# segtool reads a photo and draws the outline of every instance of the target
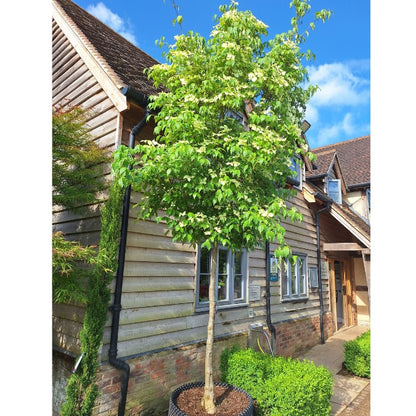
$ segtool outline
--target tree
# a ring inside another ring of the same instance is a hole
[[[105,183],[103,179],[103,163],[108,162],[109,158],[104,150],[100,148],[92,141],[85,123],[88,112],[79,107],[69,107],[59,106],[54,109],[52,115],[52,182],[53,186],[52,201],[54,206],[60,206],[74,212],[86,210],[90,204],[98,202],[97,193],[105,188]],[[87,266],[95,264],[97,254],[92,246],[84,247],[78,242],[65,240],[63,233],[59,232],[52,235],[53,298],[55,302],[69,302],[73,301],[86,302],[86,288],[83,283],[88,272]]]
[[[285,219],[300,221],[302,215],[293,208],[288,209],[286,202],[295,192],[285,183],[292,174],[291,167],[293,158],[307,154],[307,146],[301,136],[300,124],[303,120],[306,104],[316,88],[312,86],[305,87],[307,72],[301,62],[306,55],[299,50],[306,34],[299,34],[299,24],[310,8],[307,0],[298,0],[291,3],[297,14],[292,20],[292,29],[268,41],[261,38],[268,34],[266,25],[254,17],[250,11],[239,11],[235,2],[220,8],[222,15],[216,18],[217,23],[208,40],[193,32],[175,37],[176,43],[170,47],[166,55],[167,64],[155,65],[148,72],[156,87],[163,85],[167,90],[151,98],[150,108],[155,111],[155,140],[142,142],[132,150],[122,147],[117,150],[113,167],[120,183],[142,194],[137,215],[143,219],[154,218],[167,223],[174,240],[212,250],[205,366],[205,388],[203,407],[211,414],[215,413],[212,365],[216,300],[216,258],[219,245],[233,250],[252,249],[263,242],[277,240],[279,247],[275,254],[280,257],[289,257],[290,249],[285,242],[285,230],[281,223]],[[314,18],[324,20],[329,16],[329,12],[321,11]],[[132,162],[136,169],[128,169]]]
[[[83,206],[97,202],[97,193],[106,187],[103,177],[103,163],[110,161],[104,150],[100,148],[92,141],[85,123],[88,116],[88,112],[79,107],[71,107],[59,106],[54,109],[52,115],[52,178],[53,190],[52,201],[54,205],[61,205],[65,208],[74,211],[79,211]]]

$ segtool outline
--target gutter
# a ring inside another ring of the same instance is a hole
[[[366,188],[371,186],[371,183],[369,182],[361,182],[363,183],[359,183],[353,184],[348,186],[349,190],[353,190],[362,188]]]
[[[117,348],[120,316],[120,312],[122,308],[121,303],[122,290],[124,270],[126,247],[131,191],[131,185],[126,188],[123,201],[122,216],[120,235],[120,241],[118,257],[118,266],[116,276],[116,281],[113,305],[109,307],[112,312],[112,319],[110,340],[109,353],[108,351],[109,362],[112,366],[122,371],[120,398],[118,409],[118,416],[124,416],[125,410],[128,384],[130,373],[130,366],[123,360],[117,357],[118,352]],[[136,125],[131,130],[129,138],[129,147],[134,149],[135,143],[135,137],[145,125],[150,112],[146,106],[144,118]]]
[[[121,89],[121,93],[126,96],[127,99],[129,99],[134,102],[140,106],[146,109],[149,102],[148,96],[147,96],[134,88],[128,85]]]
[[[276,330],[274,326],[271,321],[271,312],[270,295],[271,297],[270,290],[270,260],[269,256],[270,248],[270,243],[266,241],[265,245],[266,277],[266,322],[269,330],[272,335],[272,355],[276,355]]]
[[[320,200],[326,203],[326,206],[316,212],[316,219],[317,241],[317,251],[318,273],[318,287],[320,307],[320,326],[321,344],[325,344],[324,331],[324,324],[323,320],[324,312],[323,298],[322,281],[321,255],[320,230],[320,223],[319,218],[320,214],[324,212],[329,210],[332,204],[332,200],[319,192],[315,192],[314,196]]]

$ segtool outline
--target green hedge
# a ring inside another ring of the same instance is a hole
[[[370,331],[368,331],[363,334],[355,339],[344,344],[344,350],[345,352],[344,357],[345,359],[344,364],[347,369],[354,374],[361,377],[365,377],[370,378]]]
[[[282,357],[274,357],[270,355],[257,352],[252,349],[239,349],[235,347],[231,350],[225,350],[222,354],[220,367],[223,381],[234,385],[243,389],[249,393],[255,401],[257,415],[268,416],[322,416],[330,414],[330,399],[332,395],[333,382],[331,373],[322,366],[316,367],[314,363],[309,361],[303,361]]]

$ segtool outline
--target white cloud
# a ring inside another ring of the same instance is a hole
[[[104,4],[104,3],[100,2],[95,5],[89,5],[86,10],[100,20],[129,41],[137,46],[137,42],[134,35],[132,31],[120,16],[113,12]]]
[[[313,105],[309,103],[307,106],[306,110],[305,115],[306,120],[313,125],[319,121],[319,113],[317,108]]]
[[[308,70],[311,84],[317,84],[320,88],[311,99],[311,103],[314,107],[335,106],[356,106],[368,104],[370,95],[369,80],[366,76],[361,76],[368,66],[368,60],[361,61],[352,61],[344,63],[339,62],[308,67]]]
[[[357,137],[361,135],[368,134],[370,126],[367,124],[361,125],[360,121],[356,119],[352,113],[349,112],[345,114],[342,120],[334,124],[322,126],[317,132],[317,141],[316,146],[320,146],[337,141]]]
[[[308,140],[312,148],[368,134],[370,130],[369,112],[370,96],[370,78],[369,73],[370,65],[369,60],[352,60],[345,62],[338,62],[308,67],[310,83],[316,85],[320,88],[311,99],[307,106],[305,117],[313,126],[308,133]]]

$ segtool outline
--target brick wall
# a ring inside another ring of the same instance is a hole
[[[130,367],[130,375],[125,416],[166,416],[168,408],[169,397],[173,390],[183,384],[194,381],[200,381],[204,379],[205,344],[200,343],[155,353],[127,360]],[[277,337],[276,347],[278,355],[289,356],[294,356],[320,342],[319,314],[315,316],[296,320],[289,320],[275,325]],[[121,384],[121,372],[108,364],[104,364],[99,367],[97,374],[97,384],[102,394],[97,401],[94,416],[112,416],[117,415]],[[220,377],[219,367],[221,351],[238,343],[242,348],[247,346],[248,334],[244,333],[216,340],[214,350],[214,376],[217,381]],[[331,314],[325,314],[324,318],[325,338],[333,334]],[[261,341],[264,351],[269,351],[266,342],[264,338]],[[70,366],[66,366],[67,373]],[[267,325],[263,328],[267,331]]]
[[[52,404],[53,416],[58,416],[60,412],[60,408],[64,401],[65,401],[67,381],[71,375],[75,363],[75,359],[63,353],[57,351],[53,351],[52,379],[53,389],[52,393],[53,400]]]
[[[321,339],[320,326],[320,318],[319,314],[314,316],[301,319],[282,322],[275,326],[276,330],[276,349],[277,355],[282,355],[286,357],[291,356],[295,356],[319,343]],[[332,321],[331,314],[328,313],[324,315],[324,337],[326,339],[333,334]]]
[[[205,343],[200,343],[189,346],[161,352],[127,360],[130,367],[130,375],[125,416],[137,415],[144,416],[163,416],[167,415],[169,398],[172,391],[183,384],[194,381],[204,381]],[[97,382],[102,394],[98,401],[94,414],[98,416],[112,416],[117,414],[118,404],[120,396],[121,381],[120,372],[106,363],[100,367],[97,374]],[[247,333],[217,340],[214,347],[214,376],[217,381],[220,377],[219,367],[221,351],[226,348],[237,344],[245,348],[247,344]]]

